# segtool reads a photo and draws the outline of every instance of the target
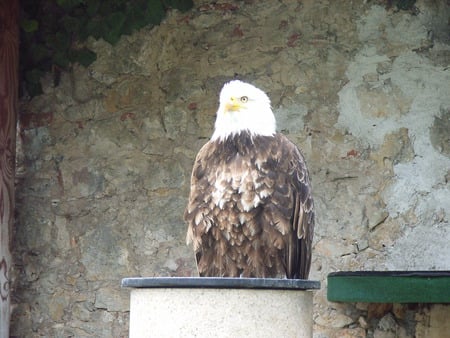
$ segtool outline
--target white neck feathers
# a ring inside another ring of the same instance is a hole
[[[251,135],[271,136],[275,134],[276,130],[276,123],[274,115],[271,108],[270,100],[264,92],[250,84],[235,80],[224,85],[220,94],[220,104],[217,113],[214,132],[212,136],[211,140],[223,140],[230,136],[237,135],[247,130]]]

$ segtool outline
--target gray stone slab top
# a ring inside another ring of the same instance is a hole
[[[320,282],[311,280],[291,279],[263,278],[229,278],[225,277],[221,278],[215,277],[133,277],[122,279],[121,287],[142,288],[223,288],[228,289],[232,288],[239,289],[275,289],[298,290],[309,290],[320,289]]]

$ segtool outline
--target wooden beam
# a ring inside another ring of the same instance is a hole
[[[338,302],[357,302],[380,303],[450,303],[450,271],[360,271],[358,272],[337,272],[329,274],[327,280],[328,284],[327,293],[327,297],[329,301]]]
[[[0,338],[9,338],[10,304],[10,270],[11,266],[10,237],[14,215],[14,187],[15,165],[15,148],[16,122],[18,99],[19,40],[19,31],[18,27],[19,7],[18,0],[11,0],[7,1],[0,1]]]

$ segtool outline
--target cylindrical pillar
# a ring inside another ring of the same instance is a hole
[[[121,284],[132,288],[130,302],[130,338],[172,337],[288,337],[309,338],[313,336],[313,295],[311,289],[320,288],[320,282],[300,280],[209,278],[138,278],[136,279],[124,279]]]
[[[0,338],[9,338],[10,307],[9,280],[9,270],[11,266],[10,235],[13,223],[14,211],[14,179],[15,157],[16,115],[18,101],[19,37],[18,23],[19,7],[18,0],[11,0],[7,1],[0,1]]]

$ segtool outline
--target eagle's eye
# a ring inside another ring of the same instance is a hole
[[[248,97],[246,96],[242,96],[240,99],[241,102],[243,103],[247,103],[248,101]]]

